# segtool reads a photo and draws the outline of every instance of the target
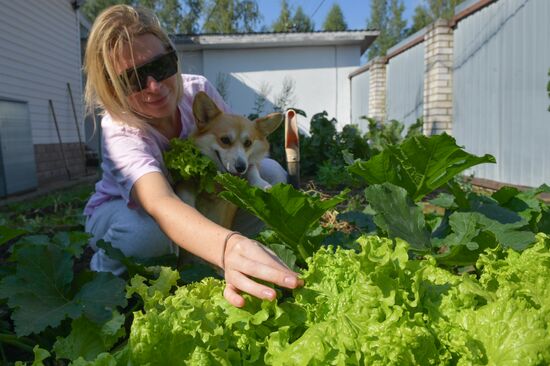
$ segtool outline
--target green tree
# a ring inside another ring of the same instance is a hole
[[[368,58],[371,59],[378,56],[386,56],[387,50],[404,38],[405,34],[406,24],[402,17],[404,10],[404,6],[402,0],[371,0],[371,15],[367,22],[367,28],[380,30],[380,34],[369,49]]]
[[[298,6],[294,15],[292,23],[292,31],[299,32],[312,32],[314,28],[314,25],[310,18],[305,14],[301,6]]]
[[[432,22],[433,22],[432,18],[428,13],[426,9],[422,6],[417,6],[414,11],[413,19],[413,23],[411,27],[408,32],[409,35],[415,33],[426,26]]]
[[[181,20],[181,26],[180,33],[191,34],[195,34],[201,32],[198,26],[198,22],[203,12],[204,6],[204,0],[184,0],[184,5],[183,16]]]
[[[207,17],[202,30],[207,33],[228,33],[251,32],[254,30],[261,18],[258,6],[255,0],[210,0],[206,8]]]
[[[204,0],[184,0],[185,9],[182,6],[182,2],[177,0],[87,0],[82,7],[83,14],[92,22],[102,10],[110,6],[117,4],[125,4],[144,7],[151,9],[154,11],[164,29],[169,33],[196,33],[198,30],[197,24],[202,12]]]
[[[162,25],[166,32],[173,34],[181,32],[182,26],[182,8],[178,0],[162,0],[161,3],[162,3],[156,13]]]
[[[347,24],[344,19],[342,11],[340,7],[337,3],[334,3],[326,17],[323,26],[323,30],[328,31],[343,31],[347,30]]]
[[[403,19],[403,15],[405,7],[401,0],[390,0],[389,13],[389,17],[387,25],[387,32],[391,43],[390,47],[394,45],[406,37],[406,31],[407,21]]]
[[[106,8],[113,5],[118,4],[131,4],[134,2],[131,0],[86,0],[81,8],[81,10],[84,15],[89,21],[93,22],[98,15]]]
[[[277,20],[273,23],[272,28],[274,32],[287,32],[291,31],[292,25],[291,12],[287,0],[281,0],[281,11]]]
[[[421,29],[435,21],[437,19],[441,18],[450,20],[454,15],[454,8],[465,0],[424,0],[424,4],[418,5],[415,9],[413,19],[413,23],[408,33],[411,34]]]

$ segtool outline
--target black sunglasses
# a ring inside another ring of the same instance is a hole
[[[120,76],[121,80],[124,80],[124,74],[128,79],[131,92],[137,92],[146,88],[147,84],[147,79],[150,75],[158,82],[162,81],[176,74],[178,67],[178,60],[176,51],[173,49],[167,53],[157,56],[149,62],[135,68],[133,67],[126,69]]]

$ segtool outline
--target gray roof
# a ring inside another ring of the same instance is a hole
[[[342,31],[330,32],[326,31],[310,32],[270,33],[256,33],[222,34],[176,35],[172,36],[178,50],[183,51],[210,49],[228,49],[249,48],[272,47],[315,46],[331,46],[354,45],[360,46],[361,54],[371,45],[379,34],[379,31],[371,30],[354,30],[352,31]]]

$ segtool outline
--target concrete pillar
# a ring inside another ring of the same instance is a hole
[[[424,122],[424,134],[428,136],[445,132],[452,135],[453,97],[452,99],[453,51],[453,32],[447,20],[440,19],[428,26],[425,38],[425,63],[423,116]]]
[[[378,121],[384,121],[386,117],[386,60],[380,56],[371,61],[371,64],[369,68],[369,96],[368,111],[369,117],[373,118]]]

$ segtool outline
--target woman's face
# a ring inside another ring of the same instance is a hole
[[[132,93],[128,96],[128,102],[135,111],[152,119],[166,118],[174,115],[177,105],[177,78],[175,74],[161,81],[155,80],[152,76],[148,76],[146,84],[142,86],[143,90]],[[134,67],[134,61],[136,67],[142,66],[155,58],[168,52],[162,42],[155,36],[151,34],[143,34],[135,38],[131,47],[126,47],[123,52],[123,57],[115,63],[115,69],[119,75],[128,69]]]

